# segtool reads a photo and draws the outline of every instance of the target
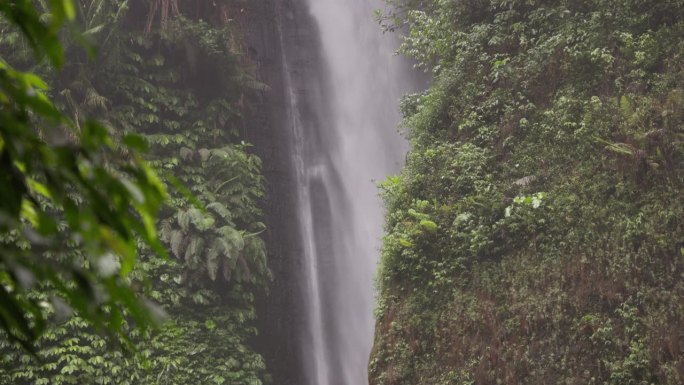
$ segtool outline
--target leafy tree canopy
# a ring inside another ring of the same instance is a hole
[[[42,76],[49,87],[42,92],[72,119],[76,133],[89,124],[84,117],[93,117],[113,128],[109,133],[114,143],[126,141],[135,132],[150,146],[144,158],[158,173],[161,184],[177,188],[171,189],[155,223],[162,244],[169,250],[169,257],[160,256],[145,242],[138,242],[138,256],[134,268],[124,277],[128,285],[163,307],[168,320],[152,334],[140,329],[126,313],[120,329],[137,348],[133,357],[111,348],[120,338],[103,338],[82,315],[65,316],[58,305],[40,308],[50,324],[34,343],[38,361],[6,340],[0,340],[0,383],[57,385],[79,383],[114,384],[259,384],[267,378],[263,358],[249,347],[248,341],[255,335],[255,294],[264,291],[269,275],[258,201],[264,193],[260,159],[249,152],[251,147],[241,137],[246,128],[241,114],[250,106],[250,97],[269,88],[257,81],[240,32],[245,28],[240,0],[183,2],[171,0],[130,1],[124,0],[75,0],[75,16],[66,29],[84,31],[79,34],[59,33],[65,59],[58,72],[46,59],[37,65],[33,51],[18,29],[0,25],[0,54],[16,68],[28,68]],[[85,249],[72,243],[57,251],[44,247],[48,259],[58,258],[88,269],[92,260]],[[52,302],[55,294],[47,285],[35,285],[21,294],[39,304]],[[123,147],[121,151],[112,150],[105,159],[106,163],[131,159],[131,149]],[[107,256],[98,269],[122,266]],[[48,3],[35,2],[45,21]],[[99,49],[89,56],[81,41]],[[2,244],[15,244],[18,240],[7,235]]]
[[[17,70],[0,57],[0,231],[3,235],[0,247],[0,325],[9,337],[28,349],[45,328],[45,307],[58,309],[73,308],[92,326],[127,338],[120,332],[124,317],[131,317],[142,330],[154,324],[154,313],[126,282],[136,260],[138,239],[159,254],[166,255],[155,231],[155,215],[166,198],[165,187],[141,156],[147,145],[138,135],[126,135],[115,141],[106,125],[91,120],[75,121],[58,108],[47,95],[48,85],[38,76],[30,72]],[[69,0],[52,0],[46,6],[45,13],[39,11],[31,0],[11,0],[0,2],[3,32],[12,27],[19,30],[39,60],[46,60],[57,71],[64,63],[64,52],[58,36],[62,27],[77,18],[75,4]],[[47,285],[54,295],[41,302],[25,294],[37,285]],[[82,254],[70,253],[69,249],[83,250]]]

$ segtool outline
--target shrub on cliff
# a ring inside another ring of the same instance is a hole
[[[684,382],[683,307],[684,236],[682,232],[684,167],[684,43],[684,4],[680,1],[448,1],[393,1],[395,13],[384,22],[400,24],[406,31],[402,51],[434,74],[434,85],[422,94],[408,96],[402,105],[412,150],[403,173],[382,185],[389,211],[378,285],[381,289],[376,340],[370,366],[372,384],[517,384],[521,383],[644,384],[678,384]]]

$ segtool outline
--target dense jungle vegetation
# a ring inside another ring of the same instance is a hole
[[[401,51],[435,76],[431,89],[403,100],[404,125],[413,145],[404,171],[381,185],[389,211],[378,283],[380,293],[375,345],[369,368],[372,385],[445,384],[588,384],[635,385],[684,383],[684,114],[684,2],[676,0],[390,0],[393,11],[381,17],[386,28],[404,32]]]
[[[267,87],[255,80],[254,69],[242,46],[240,0],[192,1],[62,0],[46,1],[14,0],[0,3],[0,181],[0,320],[1,384],[260,384],[267,379],[263,359],[247,345],[254,334],[255,294],[265,291],[269,275],[261,232],[265,230],[257,203],[264,191],[260,160],[248,152],[249,145],[243,141],[243,117],[251,93]]]

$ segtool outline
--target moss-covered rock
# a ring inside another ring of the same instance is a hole
[[[491,1],[469,2],[446,0],[395,3],[408,31],[402,49],[435,74],[434,86],[425,93],[408,97],[402,106],[413,147],[403,173],[382,184],[389,212],[378,284],[380,293],[375,344],[370,363],[370,384],[681,384],[684,380],[684,206],[682,202],[684,139],[684,4],[680,1]]]

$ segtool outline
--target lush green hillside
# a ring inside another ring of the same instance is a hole
[[[380,289],[375,344],[370,363],[372,385],[487,384],[684,384],[684,86],[684,1],[591,0],[393,1],[396,13],[385,22],[406,26],[403,51],[434,73],[434,85],[426,92],[406,98],[402,106],[413,147],[402,174],[382,185],[389,210],[378,285]]]
[[[96,118],[109,127],[114,138],[135,132],[148,140],[150,161],[172,193],[158,224],[159,235],[172,256],[167,260],[142,247],[141,257],[126,283],[164,308],[169,320],[157,334],[144,334],[126,318],[118,319],[139,351],[128,355],[116,346],[116,339],[96,333],[84,319],[72,316],[48,286],[34,286],[30,295],[41,303],[53,322],[37,342],[37,358],[0,336],[0,384],[260,384],[266,377],[264,360],[247,345],[254,335],[255,295],[265,290],[269,275],[264,244],[259,234],[264,230],[257,202],[264,193],[260,159],[247,152],[249,145],[242,141],[246,95],[263,86],[252,78],[252,65],[243,53],[238,1],[203,1],[185,2],[174,0],[131,1],[117,0],[78,0],[77,21],[71,28],[84,31],[82,35],[64,32],[65,64],[59,72],[37,62],[19,32],[4,22],[0,25],[0,55],[14,66],[38,72],[48,81],[50,94],[81,128],[85,118]],[[43,261],[73,260],[85,264],[98,263],[97,274],[115,275],[120,267],[115,257],[92,258],[81,251],[78,239],[70,239],[57,250],[50,250]],[[22,242],[16,231],[0,234],[0,240],[6,245]],[[87,56],[83,42],[98,49],[94,57]],[[46,140],[76,141],[65,133],[63,137]],[[60,231],[67,232],[68,227],[60,217]],[[30,248],[36,245],[24,242],[20,247]],[[125,159],[129,154],[114,154]]]

